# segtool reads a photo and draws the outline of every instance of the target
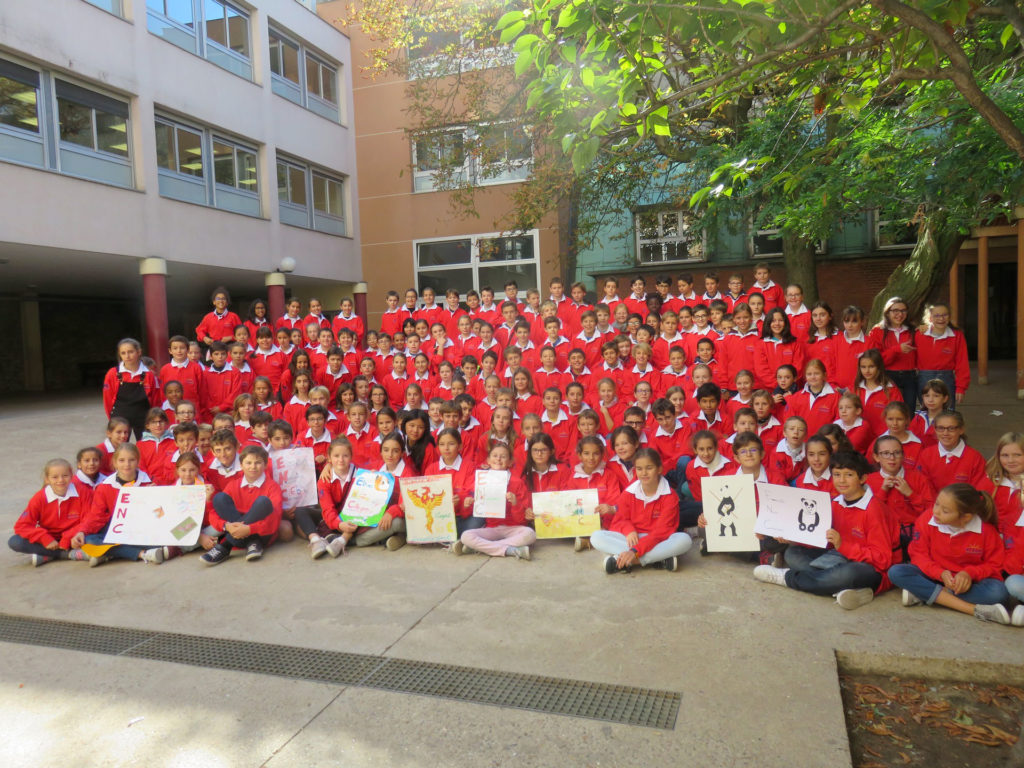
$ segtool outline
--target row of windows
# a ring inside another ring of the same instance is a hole
[[[637,260],[641,265],[673,262],[702,261],[706,259],[706,238],[693,225],[693,218],[688,210],[643,210],[634,215]],[[874,231],[873,246],[876,250],[908,250],[913,248],[917,241],[916,227],[892,216],[891,212],[876,212],[871,217]],[[779,229],[751,229],[747,244],[748,255],[754,259],[782,255],[782,235]],[[817,244],[816,252],[820,254],[826,253],[827,243],[823,240]]]
[[[252,34],[249,11],[227,0],[146,0],[147,27],[151,33],[246,79],[253,80],[252,57]],[[341,118],[338,80],[340,66],[310,51],[306,45],[271,26],[269,31],[268,50],[272,74],[272,88],[274,92],[326,118],[337,121]],[[120,0],[87,0],[93,4],[119,16],[124,14]]]
[[[61,76],[0,59],[0,159],[128,188],[135,186],[131,144],[132,126],[127,102],[64,80]],[[154,123],[160,195],[253,216],[261,216],[258,146],[213,129],[158,114]],[[346,234],[344,180],[296,159],[277,156],[279,211],[282,222],[339,235]]]
[[[521,291],[539,287],[539,234],[536,229],[522,235],[508,236],[497,234],[482,234],[450,239],[422,240],[414,242],[417,289],[421,292],[429,286],[439,295],[449,288],[456,288],[463,297],[471,290],[478,290],[484,286],[504,286],[509,280],[515,280]]]
[[[526,179],[532,169],[533,145],[529,130],[523,126],[512,123],[496,123],[482,125],[453,127],[418,135],[412,143],[414,188],[416,192],[432,191],[443,187],[442,179],[448,186],[497,184]]]

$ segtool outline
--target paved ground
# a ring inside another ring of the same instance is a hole
[[[78,563],[54,563],[35,570],[8,549],[0,553],[0,612],[374,654],[679,691],[683,701],[675,730],[663,731],[421,697],[19,645],[0,645],[0,765],[13,768],[70,762],[78,766],[526,766],[630,766],[645,764],[848,766],[850,759],[837,681],[837,651],[850,664],[885,670],[903,669],[1024,681],[1021,630],[991,626],[938,609],[902,609],[893,592],[854,613],[843,612],[833,602],[754,582],[749,565],[727,556],[687,555],[679,573],[654,571],[607,578],[596,553],[573,554],[567,543],[541,543],[532,562],[449,557],[434,549],[363,550],[336,561],[312,562],[299,544],[274,546],[261,563],[231,562],[206,570],[192,556],[157,566],[113,562],[95,570]],[[97,396],[27,399],[1,404],[0,525],[7,531],[35,488],[44,459],[100,441],[102,419]],[[997,367],[988,388],[975,388],[965,408],[972,442],[988,455],[998,434],[1024,422],[1024,407],[1012,398],[1012,371]]]

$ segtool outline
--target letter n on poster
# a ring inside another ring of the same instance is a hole
[[[125,488],[121,490],[104,540],[104,544],[126,544],[142,546],[192,546],[197,543],[202,525],[207,498],[205,485],[188,486],[153,486]]]
[[[450,473],[411,478],[401,478],[399,482],[404,506],[408,542],[418,544],[454,542],[457,538],[452,481]]]
[[[725,475],[701,478],[702,503],[706,522],[705,534],[708,552],[747,552],[760,550],[760,543],[755,534],[757,507],[753,475]]]
[[[756,529],[758,533],[813,547],[825,549],[827,545],[826,532],[832,525],[831,499],[828,493],[777,485],[761,484],[759,488],[759,509]]]

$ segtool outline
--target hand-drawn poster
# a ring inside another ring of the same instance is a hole
[[[376,527],[385,511],[394,489],[395,479],[388,473],[357,469],[354,475],[351,488],[340,515],[342,519],[362,527]]]
[[[760,543],[755,534],[757,507],[753,475],[724,475],[713,477],[702,477],[701,482],[704,515],[706,522],[705,534],[708,552],[747,552],[760,550]]]
[[[587,537],[600,529],[600,517],[596,511],[599,501],[597,489],[584,489],[533,493],[531,498],[537,539]]]
[[[282,508],[287,509],[317,505],[316,473],[312,448],[303,447],[269,451],[272,468],[272,476],[282,490]]]
[[[504,518],[506,514],[506,497],[510,475],[508,471],[486,470],[476,470],[475,477],[473,516],[487,518]]]
[[[417,544],[454,542],[457,538],[457,533],[453,498],[452,475],[443,473],[442,474],[411,478],[401,478],[399,482],[404,506],[408,542]]]
[[[205,485],[187,486],[150,486],[121,488],[104,540],[104,544],[127,544],[143,546],[192,546],[197,543],[202,525],[207,498]]]
[[[827,492],[813,491],[778,485],[760,484],[759,489],[759,507],[756,531],[762,534],[813,547],[825,549],[827,545],[826,532],[832,525],[831,500]]]

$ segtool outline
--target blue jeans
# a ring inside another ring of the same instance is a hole
[[[30,541],[19,535],[15,534],[10,537],[8,543],[9,547],[15,552],[32,555],[34,554],[54,557],[60,550],[49,550],[45,545]]]
[[[1007,577],[1005,583],[1005,587],[1009,595],[1013,597],[1019,601],[1024,602],[1024,575],[1016,574]]]
[[[456,516],[456,523],[457,533],[459,537],[467,530],[472,530],[482,528],[486,526],[487,518],[469,516],[467,517],[460,517]]]
[[[785,577],[787,587],[821,596],[832,596],[844,589],[870,588],[875,591],[881,582],[882,576],[870,564],[850,560],[834,550],[823,550],[797,545],[790,545],[785,551],[785,560],[789,569]]]
[[[932,605],[944,588],[942,583],[934,580],[924,574],[916,565],[905,563],[892,566],[887,574],[894,585],[909,592],[926,604]],[[1000,579],[988,578],[973,583],[971,588],[957,597],[969,603],[988,605],[1004,602],[1008,597],[1007,587]]]
[[[220,518],[226,522],[238,522],[249,524],[265,519],[273,513],[273,505],[270,499],[264,495],[256,498],[249,510],[244,513],[238,510],[232,498],[223,491],[215,495],[212,500],[214,508]],[[223,541],[229,546],[235,548],[245,548],[251,543],[260,539],[265,545],[269,537],[265,539],[255,534],[251,534],[243,540],[239,540],[224,532]]]
[[[886,373],[895,386],[899,389],[905,402],[912,412],[916,410],[918,395],[918,375],[916,370],[899,370],[891,371],[887,370]]]
[[[674,533],[656,545],[649,551],[639,558],[640,564],[646,566],[655,562],[659,562],[673,556],[679,556],[684,554],[692,547],[692,541],[689,535],[682,533]],[[628,550],[629,546],[625,535],[614,531],[600,530],[591,535],[591,545],[597,550],[609,555],[616,556]],[[648,534],[639,534],[640,539],[645,538]]]

